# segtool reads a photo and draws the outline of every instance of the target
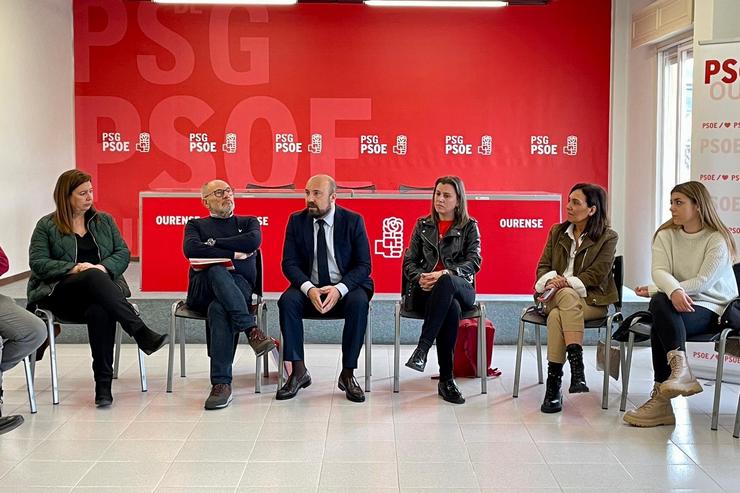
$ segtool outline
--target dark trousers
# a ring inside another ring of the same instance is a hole
[[[186,302],[189,307],[207,315],[210,338],[209,352],[210,360],[210,376],[212,385],[219,384],[232,384],[232,368],[235,348],[234,341],[239,332],[248,329],[247,334],[255,324],[255,317],[249,311],[253,288],[244,277],[229,270],[222,266],[213,266],[205,270],[194,274],[191,278]]]
[[[280,326],[284,339],[284,347],[283,352],[285,361],[304,361],[304,340],[303,317],[339,319],[345,320],[342,336],[342,360],[343,368],[353,369],[357,368],[357,362],[363,343],[368,319],[369,301],[369,295],[362,287],[350,291],[338,301],[332,310],[325,314],[320,314],[307,297],[298,289],[289,287],[281,296],[278,302]]]
[[[701,334],[719,332],[720,328],[717,324],[718,315],[706,308],[697,305],[693,305],[695,312],[678,312],[674,307],[669,297],[664,293],[659,293],[651,298],[649,310],[653,317],[653,324],[651,336],[651,343],[654,375],[655,381],[661,383],[669,378],[671,371],[667,361],[667,352],[678,349],[685,352],[687,337],[695,336]]]
[[[113,282],[109,275],[97,269],[91,268],[80,273],[66,276],[56,285],[51,295],[39,304],[44,308],[50,309],[55,315],[65,320],[86,323],[93,361],[92,365],[95,381],[107,382],[112,380],[113,368],[113,350],[115,339],[116,322],[120,322],[123,330],[132,336],[145,325],[130,303],[126,300],[119,286]]]
[[[453,378],[453,365],[454,351],[459,323],[463,311],[471,309],[475,302],[475,291],[472,285],[458,276],[452,275],[443,275],[438,280],[431,291],[415,290],[412,296],[414,310],[425,313],[419,345],[426,348],[430,348],[436,338],[436,345],[440,370],[440,380],[448,380]]]

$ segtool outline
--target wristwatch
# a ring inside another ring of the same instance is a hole
[[[213,238],[208,238],[205,243],[207,246],[211,246],[211,247],[215,246],[216,242],[217,241]]]

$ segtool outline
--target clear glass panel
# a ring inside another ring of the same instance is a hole
[[[667,206],[670,199],[670,191],[676,183],[676,148],[677,126],[676,126],[678,106],[678,61],[675,54],[665,56],[662,71],[661,123],[659,127],[659,141],[660,151],[659,174],[660,180],[658,217],[660,224],[671,217]]]

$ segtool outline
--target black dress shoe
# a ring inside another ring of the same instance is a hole
[[[150,355],[164,346],[169,340],[169,334],[158,334],[145,326],[134,333],[133,337],[139,347],[146,355]]]
[[[453,378],[448,380],[440,380],[438,383],[438,393],[445,401],[457,404],[461,404],[465,403],[465,399],[459,389],[456,385]]]
[[[278,400],[283,400],[292,399],[298,392],[301,388],[305,388],[311,385],[311,378],[307,369],[302,375],[298,376],[294,373],[290,375],[287,381],[282,388],[277,391],[276,398]]]
[[[95,407],[106,407],[112,405],[113,400],[110,381],[106,382],[102,381],[100,382],[96,382],[95,387]]]
[[[8,432],[20,426],[24,421],[23,416],[19,415],[9,415],[11,416],[0,417],[0,435]]]
[[[352,376],[349,378],[344,378],[340,375],[338,382],[338,388],[345,392],[347,399],[353,402],[365,402],[365,396],[363,391],[354,376]]]
[[[416,371],[423,372],[427,362],[427,356],[428,350],[425,350],[418,346],[417,347],[409,359],[404,365]]]

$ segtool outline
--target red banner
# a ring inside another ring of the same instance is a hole
[[[470,195],[469,213],[478,220],[481,232],[483,264],[477,279],[477,292],[482,295],[531,293],[534,282],[534,273],[551,224],[560,221],[560,198],[552,195]],[[182,251],[184,227],[190,217],[202,217],[204,210],[201,199],[195,194],[175,194],[171,195],[141,194],[142,243],[141,247],[142,291],[187,291],[188,263]],[[402,254],[407,245],[417,218],[429,213],[431,201],[429,194],[367,194],[367,197],[338,197],[338,203],[363,215],[370,243],[372,274],[377,293],[397,295],[400,291]],[[288,286],[280,267],[285,230],[290,214],[306,206],[301,194],[250,194],[236,197],[236,213],[257,216],[262,226],[262,245],[264,269],[264,291],[281,292]]]
[[[479,9],[382,9],[361,5],[303,4],[290,7],[172,6],[121,0],[74,0],[77,167],[92,173],[99,208],[114,214],[136,256],[139,191],[198,190],[203,183],[218,176],[240,190],[250,183],[271,186],[293,184],[300,190],[310,175],[329,172],[342,184],[374,184],[378,190],[397,190],[400,185],[429,186],[438,175],[459,174],[471,190],[545,190],[565,195],[573,183],[585,181],[608,184],[608,149],[611,7],[609,0],[555,0],[544,6]]]

